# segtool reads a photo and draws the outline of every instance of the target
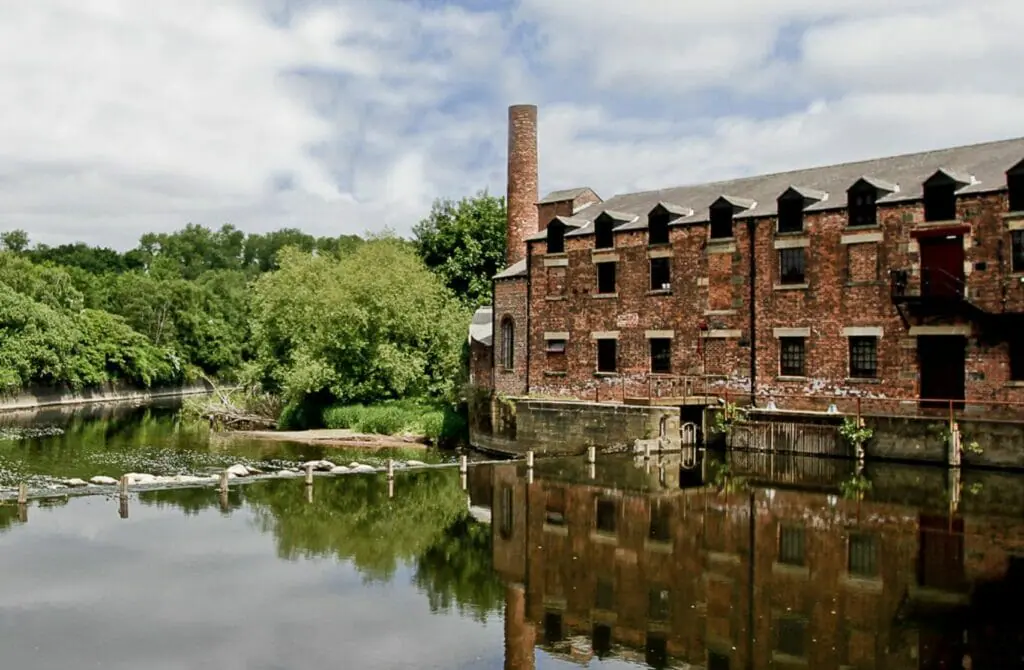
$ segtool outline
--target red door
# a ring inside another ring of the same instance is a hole
[[[964,252],[962,235],[949,235],[939,237],[923,238],[919,240],[920,246],[921,266],[922,296],[933,297],[959,297],[963,295],[964,277]]]

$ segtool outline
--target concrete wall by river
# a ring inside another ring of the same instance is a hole
[[[0,395],[0,411],[7,411],[92,403],[113,402],[141,402],[165,398],[172,398],[211,393],[212,387],[203,381],[196,383],[146,389],[115,383],[109,383],[102,386],[76,391],[51,387],[31,387],[16,393]]]

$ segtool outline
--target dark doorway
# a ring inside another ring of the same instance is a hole
[[[966,586],[966,579],[964,561],[964,521],[962,517],[951,517],[943,515],[932,515],[920,514],[919,519],[919,535],[918,580],[920,586],[956,592],[962,591]]]
[[[920,239],[921,277],[921,289],[923,297],[950,298],[958,298],[963,296],[964,278],[964,259],[963,238],[960,234]]]
[[[919,336],[917,340],[918,362],[920,374],[920,396],[922,407],[948,407],[950,399],[954,401],[954,408],[962,409],[965,396],[966,337],[960,336]]]

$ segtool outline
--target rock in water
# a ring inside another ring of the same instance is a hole
[[[350,469],[344,466],[334,466],[330,471],[331,474],[342,474],[349,473]]]
[[[128,478],[128,484],[149,484],[154,483],[157,479],[155,475],[144,473],[126,473],[124,476]]]
[[[351,469],[355,469],[361,467],[361,464],[357,462],[351,462],[348,467]]]
[[[249,475],[249,469],[245,465],[239,464],[235,464],[226,469],[230,476],[232,475],[236,477],[244,477]]]
[[[116,485],[119,481],[111,477],[105,476],[95,476],[89,480],[92,484],[104,486]]]
[[[88,482],[78,478],[71,478],[63,482],[66,486],[71,487],[83,487],[88,486]]]
[[[303,470],[307,467],[311,467],[315,470],[324,471],[330,471],[335,465],[333,462],[325,460],[313,460],[305,462],[302,466]]]
[[[357,465],[357,467],[352,468],[351,472],[360,473],[371,473],[376,472],[376,468],[369,465]]]
[[[276,473],[278,477],[293,477],[298,476],[298,473],[294,472],[290,470],[281,470]]]
[[[406,462],[406,465],[410,467],[424,466],[427,464],[423,462],[416,460],[410,460]]]

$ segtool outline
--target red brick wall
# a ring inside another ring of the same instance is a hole
[[[494,287],[495,303],[493,311],[494,317],[494,329],[492,345],[494,349],[494,366],[493,375],[495,391],[502,395],[522,395],[526,390],[527,346],[527,282],[525,277],[497,280]],[[503,344],[503,320],[509,316],[514,324],[514,367],[510,370],[505,369],[502,358]]]
[[[708,242],[706,225],[671,227],[672,289],[668,295],[650,293],[647,231],[616,233],[614,253],[618,255],[616,297],[597,297],[592,237],[567,237],[565,254],[548,258],[544,243],[533,244],[529,258],[534,284],[530,302],[531,392],[589,399],[648,395],[649,353],[645,330],[674,330],[672,373],[705,376],[713,390],[739,392],[750,389],[749,249],[748,222],[739,220],[732,241]],[[804,234],[776,235],[774,217],[756,222],[757,386],[760,395],[801,397],[776,400],[780,406],[826,409],[828,398],[808,399],[807,395],[863,396],[865,412],[888,413],[916,410],[916,404],[901,404],[894,398],[915,398],[919,392],[916,344],[890,298],[889,269],[919,268],[918,245],[910,229],[924,220],[921,202],[879,207],[879,227],[852,230],[847,227],[845,210],[806,214]],[[966,238],[967,284],[972,301],[991,311],[1024,310],[1024,284],[1009,273],[1010,236],[1001,214],[1006,210],[1005,193],[960,198],[960,217],[974,225]],[[971,337],[967,348],[967,401],[1024,401],[1024,388],[1009,383],[1009,357],[1006,343],[983,344]],[[882,327],[883,336],[878,345],[878,380],[850,381],[848,340],[842,328],[861,326]],[[809,328],[806,378],[792,381],[779,379],[779,344],[774,328]],[[794,238],[807,239],[807,288],[779,289],[777,241]],[[596,344],[590,334],[596,331],[618,331],[619,374],[613,377],[596,376]],[[544,333],[551,331],[569,332],[567,352],[547,369]],[[881,234],[882,240],[843,244],[844,236]],[[545,260],[568,259],[568,267],[546,267]],[[698,347],[698,335],[702,321],[710,336]],[[984,270],[973,269],[978,261],[988,264]]]
[[[492,348],[474,340],[470,340],[470,383],[473,387],[481,389],[491,389],[493,381],[492,370]]]

